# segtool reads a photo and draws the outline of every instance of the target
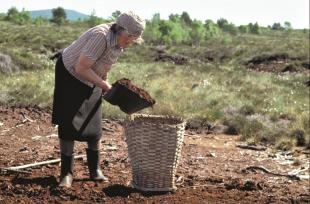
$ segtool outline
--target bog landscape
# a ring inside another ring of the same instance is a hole
[[[124,51],[117,63],[113,66],[108,78],[111,84],[122,78],[130,79],[132,83],[146,91],[157,102],[151,107],[143,109],[138,113],[179,117],[186,121],[184,139],[174,180],[177,190],[173,192],[145,192],[138,190],[131,185],[132,171],[124,130],[124,125],[129,117],[119,107],[103,101],[101,168],[110,181],[98,183],[89,180],[85,154],[86,144],[77,142],[75,148],[74,182],[72,187],[68,189],[58,187],[60,168],[59,160],[60,156],[57,127],[51,124],[52,101],[54,88],[55,59],[51,59],[53,55],[67,46],[90,27],[115,20],[119,12],[115,12],[107,20],[92,15],[87,18],[72,21],[56,14],[50,19],[39,17],[33,18],[28,11],[12,8],[0,16],[0,203],[185,203],[310,203],[309,174],[310,139],[309,106],[310,75],[309,70],[309,29],[294,29],[288,21],[283,25],[276,22],[266,28],[255,23],[237,26],[225,19],[200,21],[191,18],[188,13],[172,14],[165,21],[157,13],[147,23],[143,37],[145,41],[143,45],[134,45]]]

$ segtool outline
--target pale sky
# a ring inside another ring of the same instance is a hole
[[[204,20],[209,19],[215,21],[220,18],[224,18],[237,25],[252,23],[258,22],[259,25],[264,26],[271,25],[276,22],[280,22],[282,25],[286,21],[290,22],[294,28],[309,28],[309,0],[0,0],[0,12],[6,13],[8,9],[14,6],[20,11],[23,7],[27,10],[32,10],[51,9],[59,6],[64,8],[78,11],[90,15],[93,10],[97,16],[105,18],[111,16],[112,12],[119,10],[123,12],[131,10],[135,12],[144,18],[150,19],[154,13],[160,13],[161,19],[167,19],[170,14],[180,14],[184,11],[188,12],[192,19]]]

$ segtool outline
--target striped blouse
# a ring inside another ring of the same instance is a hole
[[[91,60],[95,62],[94,63],[91,68],[96,74],[104,80],[106,80],[108,71],[111,69],[112,64],[116,63],[117,60],[123,50],[117,46],[117,39],[115,34],[108,29],[111,27],[112,23],[108,24],[102,24],[89,29],[84,33],[74,42],[64,49],[62,56],[64,64],[67,70],[76,78],[87,85],[92,87],[94,85],[92,83],[81,78],[75,71],[75,65],[78,63],[78,59],[81,53],[82,53]]]

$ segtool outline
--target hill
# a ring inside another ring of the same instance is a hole
[[[73,21],[80,19],[84,19],[89,18],[89,16],[85,14],[72,10],[65,9],[66,15],[67,15],[67,19]],[[52,9],[48,9],[44,10],[41,10],[29,11],[31,15],[32,18],[41,17],[39,16],[46,18],[52,18]]]

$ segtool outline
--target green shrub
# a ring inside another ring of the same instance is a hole
[[[11,7],[8,11],[6,16],[5,19],[6,20],[14,23],[19,25],[23,25],[31,22],[31,19],[30,12],[29,12],[24,9],[20,12],[15,8],[17,7]]]

